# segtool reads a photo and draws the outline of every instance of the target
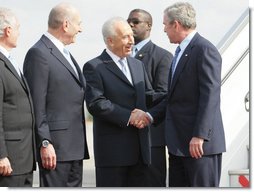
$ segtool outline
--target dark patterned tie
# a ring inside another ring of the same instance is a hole
[[[176,63],[178,55],[180,52],[181,50],[179,45],[176,49],[175,54],[173,58],[172,65],[172,72],[171,81],[172,83],[174,73],[176,68]]]

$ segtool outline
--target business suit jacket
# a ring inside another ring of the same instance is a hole
[[[166,95],[168,86],[168,79],[169,71],[172,59],[172,54],[166,50],[156,45],[151,41],[150,41],[142,47],[137,53],[135,57],[143,62],[146,70],[149,82],[151,84],[152,88],[155,92],[155,93],[159,93],[162,95]],[[152,146],[165,146],[165,134],[164,130],[165,126],[164,122],[156,126],[152,125],[150,128],[151,140]],[[147,103],[147,107],[151,107],[156,104],[154,103]]]
[[[8,59],[0,52],[0,158],[8,157],[10,161],[13,170],[12,175],[19,175],[29,173],[36,168],[35,151],[34,124],[34,118],[32,102],[28,86],[25,81],[25,80],[20,77],[15,69]]]
[[[189,151],[189,143],[192,137],[200,137],[206,139],[203,145],[204,155],[218,154],[225,151],[225,139],[221,113],[220,108],[221,73],[221,56],[215,47],[208,41],[197,33],[196,33],[182,55],[178,63],[171,86],[171,78],[169,78],[169,91],[166,99],[150,111],[151,115],[155,117],[155,121],[165,116],[166,111],[166,142],[170,153],[179,156],[190,156]]]
[[[145,95],[144,68],[142,62],[130,57],[127,58],[133,82],[133,86],[128,80],[109,55],[104,51],[101,55],[87,62],[83,68],[83,72],[87,81],[86,101],[88,110],[93,116],[94,140],[94,145],[95,163],[96,167],[119,166],[128,166],[137,164],[140,155],[140,153],[144,163],[149,164],[150,160],[148,129],[146,128],[140,130],[132,126],[126,126],[132,110],[136,108],[144,110],[146,109],[145,102]]]
[[[42,140],[46,139],[53,143],[57,157],[57,161],[68,161],[85,159],[89,158],[87,146],[84,110],[84,102],[85,80],[78,65],[72,56],[72,60],[76,67],[79,74],[79,78],[75,73],[73,69],[63,55],[47,37],[43,35],[39,41],[29,50],[25,58],[24,65],[24,74],[27,79],[30,88],[34,104],[36,121],[37,143],[38,150],[40,148]]]

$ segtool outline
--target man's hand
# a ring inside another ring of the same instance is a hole
[[[52,169],[53,171],[56,167],[56,156],[54,148],[52,144],[49,144],[47,148],[43,147],[40,148],[40,152],[42,163],[43,168],[48,169]]]
[[[141,129],[145,127],[151,123],[151,121],[148,115],[143,111],[139,109],[134,109],[131,113],[131,115],[129,119],[129,124],[134,126],[140,129]]]
[[[190,142],[189,145],[189,151],[192,158],[196,158],[197,159],[202,157],[204,153],[203,151],[203,147],[204,139],[196,137],[193,137]]]
[[[10,162],[8,158],[6,157],[1,159],[0,160],[0,175],[5,176],[10,176],[13,170],[12,170]]]

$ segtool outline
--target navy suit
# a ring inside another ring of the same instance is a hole
[[[148,128],[138,129],[132,126],[126,126],[132,110],[136,108],[146,110],[145,85],[145,79],[144,68],[143,63],[129,56],[127,59],[132,78],[133,86],[128,80],[109,55],[104,51],[101,55],[87,62],[83,68],[83,72],[87,81],[86,100],[88,110],[93,116],[94,142],[94,149],[96,172],[96,186],[143,186],[143,178],[137,178],[131,175],[131,171],[138,172],[141,170],[135,170],[138,164],[149,164],[150,160]],[[123,166],[130,174],[127,179],[121,177],[122,174],[112,176],[111,172],[105,175],[107,168],[117,169],[119,168],[118,172],[123,172]]]
[[[39,152],[42,140],[47,139],[52,143],[55,149],[58,163],[63,162],[81,160],[89,158],[86,138],[86,134],[84,110],[85,80],[79,67],[72,56],[72,60],[78,72],[78,76],[74,71],[70,64],[54,44],[47,37],[43,35],[39,41],[29,50],[25,58],[24,65],[24,74],[26,77],[30,88],[34,103],[36,124],[37,141],[37,145]],[[46,184],[47,185],[62,186],[69,185],[66,183],[61,183],[59,178],[58,181]],[[46,170],[40,167],[41,174],[46,171],[45,175],[49,175]],[[60,165],[57,165],[57,170]],[[82,172],[81,174],[81,181],[82,179]],[[69,174],[64,174],[64,176]]]
[[[161,93],[162,95],[166,95],[168,86],[168,79],[169,71],[172,59],[172,54],[166,50],[158,46],[151,41],[147,42],[137,53],[135,57],[143,62],[146,70],[149,82],[151,85],[153,90],[157,93]],[[150,171],[147,175],[149,175],[148,184],[154,187],[166,186],[166,165],[165,142],[165,123],[164,121],[159,124],[150,126],[151,149],[152,163],[149,167]],[[148,108],[152,107],[155,103],[147,103]]]
[[[170,77],[168,82],[169,88],[167,98],[163,100],[160,104],[149,111],[154,118],[155,122],[166,117],[166,143],[170,154],[174,157],[186,157],[186,159],[190,158],[189,147],[189,143],[192,137],[202,137],[205,141],[203,145],[204,155],[201,161],[205,158],[225,152],[225,139],[220,107],[221,73],[221,64],[222,62],[220,54],[212,44],[197,33],[195,35],[183,53],[178,63],[172,82]],[[205,168],[200,171],[203,173],[199,173],[200,182],[194,180],[197,175],[191,171],[189,176],[192,183],[183,184],[183,185],[200,186],[219,185],[220,173],[220,164],[213,169],[218,169],[219,174],[215,180],[211,180],[209,184],[205,180],[202,184],[202,179],[207,179],[212,170],[206,171]],[[169,183],[176,186],[181,184],[178,183],[174,185],[177,175],[170,175],[169,179],[170,179]],[[186,166],[195,170],[195,163],[199,161],[198,159],[194,164],[189,163]],[[172,171],[173,167],[169,166]]]

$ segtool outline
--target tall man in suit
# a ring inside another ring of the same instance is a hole
[[[101,55],[89,61],[84,65],[83,70],[87,82],[86,101],[89,112],[93,115],[94,141],[94,149],[96,172],[96,187],[131,187],[146,186],[145,179],[145,170],[150,162],[148,127],[143,127],[140,129],[129,125],[128,121],[132,122],[132,110],[136,108],[146,110],[146,105],[145,90],[146,92],[144,67],[142,63],[138,60],[129,56],[134,42],[132,29],[123,18],[116,17],[110,19],[104,23],[102,30],[104,41],[107,47]]]
[[[222,154],[225,150],[225,139],[220,107],[221,73],[221,66],[222,60],[217,48],[195,31],[196,26],[195,11],[193,7],[188,3],[177,3],[165,9],[163,22],[164,26],[164,30],[167,34],[171,43],[180,44],[173,59],[172,66],[170,70],[168,96],[161,103],[149,111],[152,116],[155,123],[166,116],[166,142],[170,156],[169,163],[169,186],[174,187],[218,187],[220,182]]]
[[[65,3],[60,3],[51,10],[48,20],[48,30],[32,48],[28,52],[25,58],[24,65],[24,73],[28,81],[32,96],[35,108],[38,153],[40,154],[39,162],[40,178],[40,186],[46,187],[66,187],[78,187],[82,186],[83,160],[89,158],[86,139],[84,108],[85,79],[75,59],[71,56],[64,46],[75,42],[75,37],[81,30],[81,20],[79,12],[72,5]]]
[[[130,12],[127,20],[133,31],[133,33],[135,44],[132,50],[133,56],[143,62],[147,73],[149,82],[156,93],[160,93],[166,95],[167,91],[168,77],[169,70],[172,58],[172,54],[166,50],[158,46],[152,42],[150,38],[150,34],[152,27],[153,22],[151,14],[146,11],[142,9],[135,9]],[[165,136],[164,131],[165,123],[164,121],[156,126],[152,125],[150,126],[151,148],[151,165],[149,166],[148,179],[148,185],[155,187],[166,187],[166,163],[165,140]],[[148,108],[152,107],[152,103],[147,103]]]
[[[33,171],[36,167],[35,152],[34,123],[34,118],[32,102],[30,92],[26,82],[18,67],[17,63],[10,59],[10,51],[17,46],[17,40],[19,36],[19,29],[20,25],[18,19],[12,11],[6,8],[0,7],[0,187],[32,187],[33,181]]]

